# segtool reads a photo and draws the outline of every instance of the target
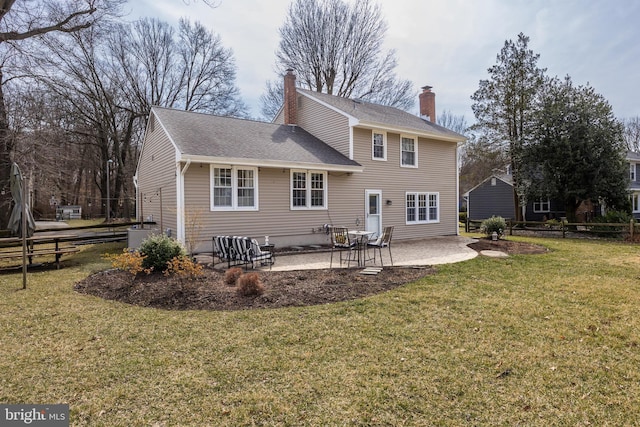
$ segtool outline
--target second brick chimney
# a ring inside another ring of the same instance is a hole
[[[288,69],[287,73],[284,77],[284,124],[289,125],[297,125],[297,102],[296,81],[296,77],[292,69]]]
[[[420,112],[420,116],[428,116],[430,121],[434,123],[436,122],[435,97],[435,93],[431,91],[432,86],[422,86],[423,92],[419,96]]]

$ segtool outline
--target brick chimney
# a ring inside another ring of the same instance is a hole
[[[292,69],[288,69],[287,73],[284,77],[284,124],[289,125],[297,125],[297,104],[296,81],[296,77]]]
[[[423,92],[419,96],[420,112],[420,116],[428,116],[430,121],[434,123],[436,122],[435,97],[435,93],[431,91],[432,86],[422,86]]]

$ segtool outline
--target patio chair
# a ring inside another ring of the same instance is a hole
[[[213,236],[213,260],[215,266],[215,256],[222,262],[226,261],[230,263],[231,259],[229,244],[229,236]]]
[[[377,248],[380,255],[381,265],[384,266],[383,263],[381,250],[385,247],[388,248],[392,267],[393,265],[393,261],[391,253],[391,241],[394,228],[393,226],[389,226],[384,228],[382,235],[377,238],[377,240],[368,242],[368,247],[373,248],[374,256],[374,264],[376,258],[375,251]]]
[[[334,251],[339,251],[340,255],[340,266],[342,266],[343,257],[342,254],[344,251],[348,251],[348,255],[346,259],[349,267],[352,260],[352,256],[356,247],[357,241],[350,239],[347,228],[343,227],[332,227],[330,232],[332,245],[331,248],[331,252],[330,269],[332,268],[332,264],[333,254]],[[355,257],[353,259],[355,262]]]
[[[268,251],[261,251],[260,245],[256,239],[251,239],[250,255],[253,268],[258,263],[262,265],[269,264],[270,270],[274,262],[273,253]]]

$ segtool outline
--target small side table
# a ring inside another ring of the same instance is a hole
[[[263,244],[259,246],[261,251],[267,252],[271,253],[271,257],[270,261],[264,261],[264,265],[268,262],[272,265],[275,263],[275,245],[273,244]]]

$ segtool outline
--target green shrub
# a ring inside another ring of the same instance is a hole
[[[597,218],[593,221],[597,223],[618,224],[622,225],[614,226],[600,225],[591,227],[591,231],[593,231],[596,236],[603,237],[617,237],[621,235],[626,231],[628,231],[630,222],[632,218],[632,215],[624,211],[608,211],[604,216],[596,217]]]
[[[144,257],[142,265],[145,268],[163,272],[168,268],[168,264],[174,258],[186,255],[186,251],[180,242],[163,234],[152,235],[145,239],[140,246],[139,251]]]
[[[550,219],[545,222],[545,226],[548,228],[553,229],[559,229],[562,224],[562,222],[556,219]]]
[[[506,223],[505,219],[499,216],[492,216],[492,217],[483,221],[480,228],[481,232],[485,233],[488,237],[492,236],[493,232],[496,232],[499,237],[502,236],[506,228]]]
[[[463,223],[465,223],[467,219],[467,212],[459,212],[459,221]]]

